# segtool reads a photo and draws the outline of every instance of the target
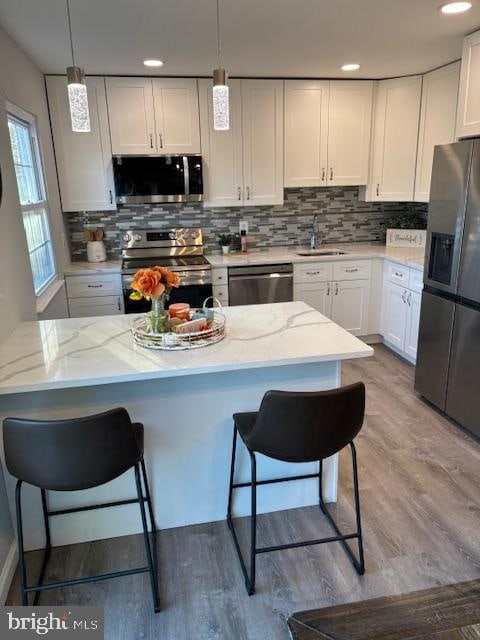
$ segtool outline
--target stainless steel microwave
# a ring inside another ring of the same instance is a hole
[[[175,155],[169,156],[113,156],[113,162],[116,196],[117,203],[122,204],[130,203],[134,204],[172,202],[203,201],[203,188],[202,159],[201,155]]]

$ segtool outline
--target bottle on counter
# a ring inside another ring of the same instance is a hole
[[[247,253],[248,249],[247,248],[247,235],[245,230],[242,230],[240,236],[241,246],[241,250],[243,253]]]

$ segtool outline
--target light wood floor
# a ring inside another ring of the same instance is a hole
[[[338,543],[261,555],[258,559],[257,594],[248,598],[225,522],[169,530],[159,533],[162,613],[153,615],[147,575],[44,593],[40,604],[96,604],[106,607],[106,639],[219,640],[274,640],[288,638],[286,617],[296,611],[421,589],[480,577],[480,445],[430,407],[413,393],[413,368],[382,346],[376,346],[376,357],[344,364],[343,383],[363,380],[367,386],[367,415],[364,428],[357,440],[366,559],[366,576],[358,577]],[[48,581],[144,564],[143,543],[139,535],[130,537],[54,549]],[[259,546],[332,534],[316,507],[259,516]],[[341,456],[339,504],[333,509],[343,526],[352,521],[350,460],[347,449]],[[19,604],[17,577],[10,592],[9,604]],[[31,567],[39,566],[37,551],[27,557]]]

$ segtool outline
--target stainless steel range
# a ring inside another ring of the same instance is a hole
[[[211,267],[203,254],[203,243],[202,232],[200,228],[181,228],[153,229],[137,229],[125,231],[124,242],[121,254],[122,258],[122,281],[125,309],[125,313],[135,313],[147,311],[151,306],[149,301],[130,301],[131,283],[134,275],[138,269],[156,266],[162,266],[176,272],[181,277],[181,283],[179,288],[172,291],[169,302],[187,302],[193,307],[200,307],[206,298],[212,295]]]

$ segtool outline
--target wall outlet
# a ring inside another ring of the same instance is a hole
[[[245,231],[246,234],[248,234],[248,221],[240,221],[239,224],[239,232]]]

